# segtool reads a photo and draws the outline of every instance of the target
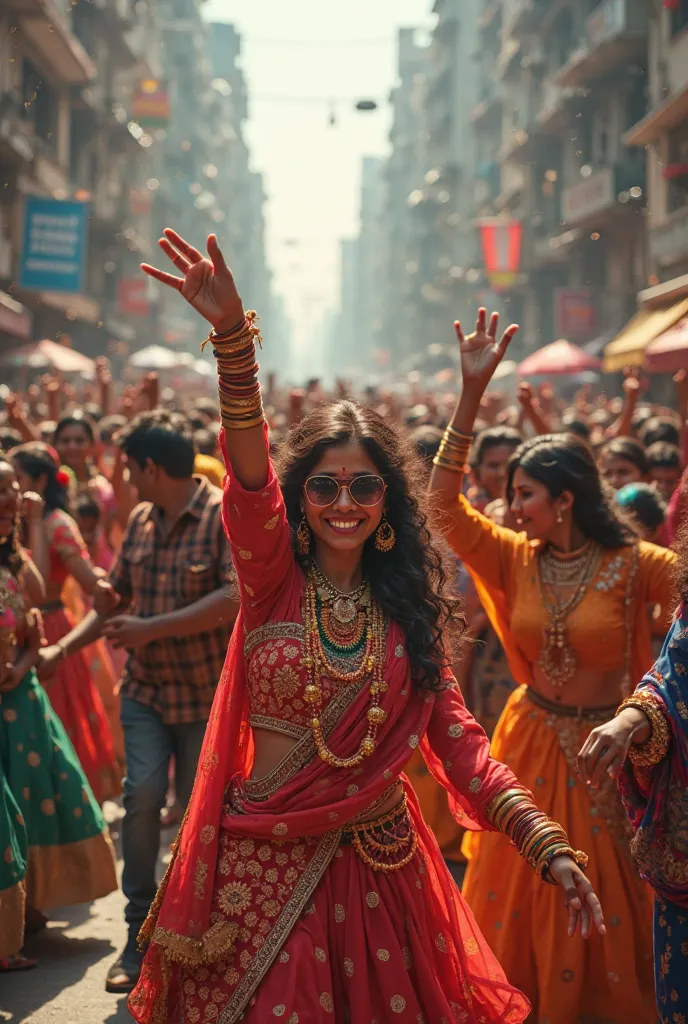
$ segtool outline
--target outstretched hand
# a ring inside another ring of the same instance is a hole
[[[600,935],[607,934],[601,905],[588,878],[571,857],[563,855],[554,859],[549,868],[549,873],[553,881],[564,889],[566,899],[565,904],[569,914],[568,931],[569,938],[573,936],[579,927],[581,935],[585,940],[590,936],[593,922]]]
[[[456,321],[454,325],[459,344],[462,373],[464,385],[474,385],[485,389],[518,329],[518,325],[512,324],[503,333],[499,341],[497,341],[497,332],[499,324],[499,313],[493,312],[487,325],[486,309],[482,306],[478,312],[475,331],[467,336],[464,335],[460,322]]]
[[[158,244],[180,273],[181,278],[145,263],[140,266],[145,273],[169,287],[175,289],[220,333],[231,330],[241,323],[244,315],[243,306],[232,275],[226,263],[215,234],[209,235],[207,241],[208,258],[204,256],[172,229],[166,228]]]

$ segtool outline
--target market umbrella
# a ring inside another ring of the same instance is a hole
[[[645,351],[644,367],[647,371],[656,373],[671,372],[688,367],[688,315],[649,344]]]
[[[64,374],[81,374],[88,377],[93,377],[95,372],[95,362],[81,353],[64,345],[59,344],[49,339],[44,339],[38,342],[23,346],[5,353],[0,359],[0,365],[14,368],[45,369],[50,368]]]
[[[134,353],[128,361],[129,365],[137,369],[159,370],[174,369],[184,366],[194,365],[194,357],[187,353],[181,352],[176,352],[158,345],[151,345]]]
[[[526,358],[518,367],[519,375],[523,376],[572,374],[601,369],[601,360],[564,339],[560,339],[536,351]]]

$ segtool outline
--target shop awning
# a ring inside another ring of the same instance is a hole
[[[635,315],[617,337],[605,348],[603,370],[607,372],[616,372],[628,365],[644,366],[645,352],[650,343],[675,324],[688,313],[688,297],[663,309],[642,310]]]
[[[688,368],[688,316],[684,316],[681,320],[650,343],[645,354],[645,367],[649,372],[666,373],[673,373],[682,368]]]

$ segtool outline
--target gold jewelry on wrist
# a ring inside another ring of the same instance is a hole
[[[649,720],[651,728],[651,733],[647,740],[640,744],[631,744],[628,756],[633,764],[639,767],[651,767],[657,764],[665,757],[668,750],[671,738],[671,732],[667,721],[659,705],[650,692],[641,690],[635,692],[623,700],[616,713],[618,715],[627,708],[632,707],[643,712]]]
[[[471,436],[463,434],[448,426],[445,431],[437,453],[433,460],[433,464],[448,471],[463,474],[465,470],[465,466],[473,441]]]
[[[585,853],[573,849],[563,828],[538,809],[527,791],[520,788],[512,788],[504,791],[495,797],[486,810],[486,816],[496,829],[503,832],[517,848],[519,852],[543,880],[555,884],[549,876],[549,867],[557,856],[570,856],[582,870],[587,866],[588,859]]]
[[[262,348],[262,338],[257,322],[259,318],[255,310],[248,310],[245,314],[244,320],[233,329],[228,332],[217,332],[213,327],[201,345],[201,352],[210,341],[216,349],[222,348],[226,350],[234,344],[238,345],[240,341],[245,344],[250,338]]]

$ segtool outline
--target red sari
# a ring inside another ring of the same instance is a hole
[[[240,581],[242,607],[208,725],[194,791],[174,855],[142,934],[149,944],[140,980],[128,1004],[137,1022],[201,1024],[262,1024],[276,1016],[292,1022],[331,1021],[467,1022],[524,1022],[530,1009],[527,1000],[508,983],[449,874],[402,770],[419,744],[434,775],[449,791],[457,818],[468,828],[491,828],[484,811],[496,794],[516,783],[510,771],[490,758],[487,737],[468,712],[450,677],[441,693],[422,692],[412,684],[403,635],[394,622],[387,627],[384,708],[389,715],[379,730],[375,752],[352,772],[332,767],[318,758],[302,693],[309,676],[302,663],[304,575],[293,557],[291,534],[279,485],[272,469],[264,490],[247,493],[231,475],[225,483],[224,519]],[[417,851],[406,865],[388,873],[375,869],[342,839],[356,819],[373,816],[399,780],[405,788],[410,824],[418,840]],[[367,729],[368,693],[366,683],[331,687],[321,720],[330,748],[343,757],[356,750]],[[296,744],[266,778],[252,779],[252,726],[273,729],[294,737]]]
[[[90,672],[88,659],[85,652],[79,651],[58,663],[55,675],[44,683],[52,705],[72,743],[94,795],[99,803],[117,796],[121,791],[121,769],[116,758],[108,716],[96,683]],[[50,589],[63,588],[70,577],[62,557],[77,554],[88,560],[88,551],[74,520],[65,512],[55,509],[46,516],[45,523],[49,543],[50,559]],[[55,644],[69,633],[75,624],[71,614],[60,600],[46,607],[43,614],[45,635],[49,644]]]

